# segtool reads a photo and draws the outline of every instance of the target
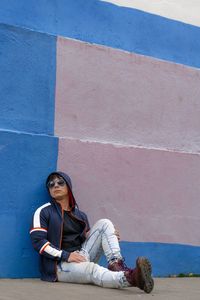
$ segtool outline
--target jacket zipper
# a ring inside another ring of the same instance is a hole
[[[62,240],[63,229],[64,217],[64,211],[61,206],[62,220],[61,233],[60,237],[60,241],[59,246],[61,250]]]

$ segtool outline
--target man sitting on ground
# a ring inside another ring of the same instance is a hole
[[[143,257],[136,258],[136,267],[132,269],[126,266],[122,257],[118,240],[118,234],[110,220],[106,219],[101,219],[90,229],[89,223],[86,214],[79,210],[72,192],[72,185],[70,177],[66,174],[62,172],[53,172],[48,177],[46,181],[47,188],[51,197],[51,201],[43,205],[36,210],[33,217],[32,228],[30,232],[33,246],[40,255],[40,264],[41,280],[56,282],[57,281],[75,283],[91,283],[99,286],[111,288],[122,288],[131,286],[139,288],[148,294],[153,290],[154,282],[151,276],[151,265],[148,259]],[[103,252],[108,262],[108,269],[97,264],[98,260]]]

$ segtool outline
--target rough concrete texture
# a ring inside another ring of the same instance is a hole
[[[150,294],[146,294],[136,288],[129,288],[121,290],[101,288],[96,286],[62,283],[53,283],[43,282],[38,279],[22,279],[24,280],[16,279],[4,279],[0,280],[0,300],[13,300],[11,299],[20,300],[37,300],[69,299],[86,300],[95,298],[95,300],[113,299],[117,300],[120,299],[146,299],[163,300],[167,299],[174,300],[178,299],[187,300],[200,300],[199,278],[171,278],[165,279],[155,279],[155,290]]]

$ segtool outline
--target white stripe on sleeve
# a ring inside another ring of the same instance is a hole
[[[35,228],[31,230],[30,229],[30,234],[33,232],[38,231],[47,232],[47,230],[43,228]]]
[[[48,253],[50,255],[55,257],[59,257],[60,258],[62,254],[62,250],[58,250],[54,248],[49,245],[45,247],[44,252]]]
[[[33,228],[42,227],[40,221],[40,214],[42,209],[52,204],[49,202],[45,204],[38,208],[35,212],[33,219]]]

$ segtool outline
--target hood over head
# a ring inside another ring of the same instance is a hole
[[[70,204],[71,208],[74,208],[76,206],[76,202],[72,191],[72,182],[70,176],[65,173],[60,171],[57,171],[50,173],[47,178],[46,183],[46,187],[49,192],[49,189],[47,185],[51,176],[53,175],[57,175],[63,178],[65,181],[68,187],[69,193]]]

